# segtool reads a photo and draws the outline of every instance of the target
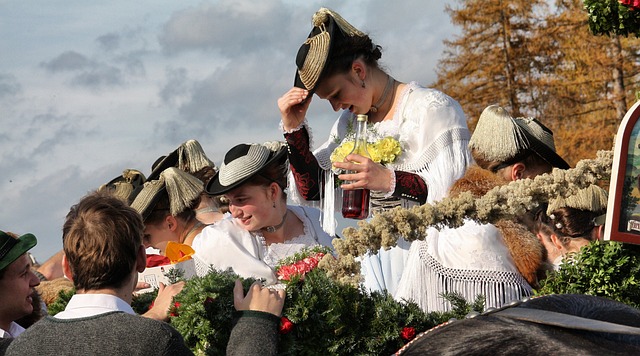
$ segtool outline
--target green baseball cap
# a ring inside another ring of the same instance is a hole
[[[22,255],[34,247],[37,243],[36,237],[32,234],[28,233],[21,236],[16,239],[3,231],[0,231],[0,270],[3,270]]]

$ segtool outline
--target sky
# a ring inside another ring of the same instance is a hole
[[[62,248],[61,231],[65,215],[81,197],[121,174],[124,169],[137,169],[147,175],[153,162],[189,139],[199,140],[211,160],[219,165],[226,151],[237,144],[281,140],[277,99],[292,86],[295,70],[295,54],[311,29],[311,16],[322,6],[333,9],[383,47],[382,65],[392,75],[402,82],[415,81],[427,86],[436,80],[435,68],[443,52],[443,40],[454,38],[456,32],[443,8],[452,0],[364,0],[336,1],[263,0],[181,1],[104,1],[64,0],[36,1],[0,0],[0,198],[0,230],[36,234],[39,244],[31,251],[41,263]],[[328,138],[330,128],[337,116],[328,103],[316,97],[307,115],[316,147]]]

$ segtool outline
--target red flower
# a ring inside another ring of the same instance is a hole
[[[181,304],[178,302],[174,302],[174,305],[171,307],[170,312],[170,316],[172,317],[176,317],[179,315],[178,310]]]
[[[415,336],[415,328],[411,327],[404,327],[400,333],[400,335],[404,340],[408,341],[412,340]]]
[[[305,274],[316,268],[320,261],[323,257],[325,253],[318,253],[313,256],[308,256],[301,260],[289,265],[282,266],[278,269],[277,274],[279,280],[283,280],[287,281],[292,279],[295,276],[300,276],[303,280]]]
[[[282,334],[286,334],[290,332],[293,329],[294,325],[288,318],[283,316],[282,318],[281,316],[281,321],[279,329],[279,333]]]

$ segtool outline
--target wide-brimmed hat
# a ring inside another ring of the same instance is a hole
[[[340,42],[341,38],[348,36],[364,36],[364,34],[346,21],[338,13],[326,8],[320,8],[314,15],[312,19],[313,28],[305,41],[299,49],[296,58],[296,64],[297,68],[294,81],[294,86],[305,89],[312,93],[314,92],[317,85],[324,72],[327,60],[336,44]]]
[[[221,195],[239,186],[260,172],[264,168],[274,161],[284,160],[287,151],[286,146],[283,142],[274,141],[263,144],[241,144],[237,145],[227,152],[219,171],[209,182],[206,187],[206,193],[213,195]]]
[[[556,153],[553,135],[552,131],[534,118],[514,118],[502,107],[495,105],[490,105],[481,114],[476,127],[469,142],[469,147],[473,149],[487,161],[502,162],[496,169],[502,168],[523,160],[528,155],[534,153],[553,167],[567,169],[571,166]]]
[[[549,203],[547,209],[547,215],[551,215],[556,210],[567,207],[574,209],[599,213],[606,210],[607,206],[608,196],[607,192],[602,188],[596,185],[591,185],[586,188],[578,190],[576,193],[566,198],[562,197],[557,197],[549,200]]]
[[[127,204],[131,204],[134,198],[135,198],[136,190],[145,183],[146,179],[143,173],[134,169],[125,169],[121,175],[104,184],[98,188],[98,191],[107,191],[127,202]]]
[[[15,238],[3,231],[0,231],[0,270],[4,270],[4,269],[37,244],[37,238],[32,234],[28,233],[16,238]]]
[[[217,170],[215,165],[206,155],[201,145],[197,140],[191,139],[183,143],[176,149],[167,155],[159,157],[152,166],[152,171],[146,180],[157,180],[161,173],[166,169],[170,167],[176,167],[184,171],[193,174],[207,166]]]
[[[200,180],[190,174],[175,167],[169,167],[162,172],[157,180],[147,180],[139,191],[131,205],[131,207],[138,211],[142,216],[144,222],[148,218],[162,197],[168,197],[169,203],[169,211],[171,215],[175,216],[191,207],[194,200],[200,196],[204,189],[203,184]]]

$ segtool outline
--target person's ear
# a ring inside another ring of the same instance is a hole
[[[64,277],[73,282],[73,274],[66,256],[66,254],[62,256],[62,261],[61,261],[63,273]]]
[[[524,164],[520,162],[513,164],[511,168],[511,172],[510,177],[511,181],[519,180],[520,179],[525,178],[525,172],[526,168],[525,164]]]
[[[269,190],[269,194],[271,199],[275,201],[276,201],[278,196],[278,192],[280,189],[279,185],[277,183],[273,182],[270,185]]]
[[[367,74],[367,70],[366,66],[362,60],[360,59],[355,59],[352,63],[352,71],[355,73],[359,80],[364,81],[366,78]]]
[[[602,225],[598,225],[600,226],[595,226],[594,228],[592,241],[598,240],[602,241],[604,234],[604,226]]]
[[[145,245],[140,245],[140,246],[137,252],[136,261],[136,271],[138,272],[142,272],[145,270],[146,266],[146,250],[144,246]]]
[[[165,218],[165,224],[168,229],[173,232],[175,232],[177,228],[178,224],[176,218],[172,215],[167,215]]]
[[[566,250],[566,249],[562,243],[561,242],[557,235],[553,234],[551,234],[550,237],[552,244],[563,254],[565,254]]]

